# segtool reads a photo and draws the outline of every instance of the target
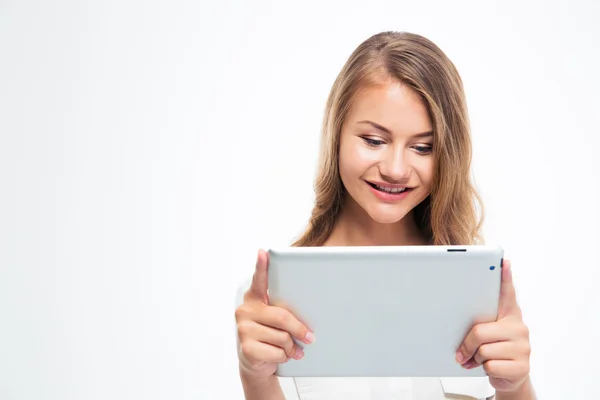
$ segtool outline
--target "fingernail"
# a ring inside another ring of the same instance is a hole
[[[474,367],[476,363],[475,362],[476,361],[472,360],[469,361],[462,366],[466,369],[470,369]]]
[[[458,363],[462,363],[464,359],[464,357],[460,351],[456,353],[456,359]]]
[[[315,339],[315,337],[313,333],[309,331],[306,335],[305,338],[305,342],[308,344],[313,343]]]
[[[302,358],[303,358],[304,354],[303,350],[297,347],[295,351],[295,353],[293,357],[294,359],[299,360]]]

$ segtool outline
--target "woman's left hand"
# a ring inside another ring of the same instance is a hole
[[[457,352],[456,359],[463,367],[469,369],[483,365],[484,369],[489,376],[490,384],[499,392],[516,392],[528,380],[530,369],[530,358],[531,348],[529,338],[529,328],[523,323],[521,310],[517,302],[510,263],[506,259],[502,265],[501,282],[501,290],[497,321],[475,325],[468,334]]]

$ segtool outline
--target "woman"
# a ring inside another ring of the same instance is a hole
[[[453,64],[435,44],[423,37],[408,33],[384,32],[369,38],[353,52],[334,83],[326,106],[319,171],[316,183],[316,201],[308,229],[293,245],[300,246],[443,245],[479,243],[481,221],[476,208],[479,199],[470,180],[471,146],[467,111],[461,79]],[[483,379],[423,379],[379,378],[375,379],[297,378],[283,388],[274,373],[277,364],[302,358],[303,352],[293,343],[292,336],[308,345],[315,339],[314,334],[288,311],[268,305],[267,286],[268,255],[260,250],[253,279],[248,289],[238,294],[237,322],[240,374],[246,399],[366,399],[446,399],[458,395],[471,399],[526,400],[535,398],[529,377],[530,338],[516,301],[508,262],[504,263],[498,321],[492,323],[476,325],[457,351],[456,362],[468,369],[482,365],[490,377]]]

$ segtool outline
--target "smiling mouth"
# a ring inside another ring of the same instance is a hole
[[[393,188],[377,185],[367,181],[368,184],[373,188],[379,191],[384,193],[395,194],[399,194],[411,189],[412,188],[401,187]]]

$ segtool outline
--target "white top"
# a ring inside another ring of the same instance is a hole
[[[466,400],[485,400],[494,398],[495,390],[490,384],[488,378],[309,378],[304,377],[300,378],[279,378],[286,400],[352,400],[356,399],[367,400],[439,400],[456,399],[457,394]],[[242,304],[244,294],[250,286],[251,280],[250,278],[237,288],[235,308]]]

